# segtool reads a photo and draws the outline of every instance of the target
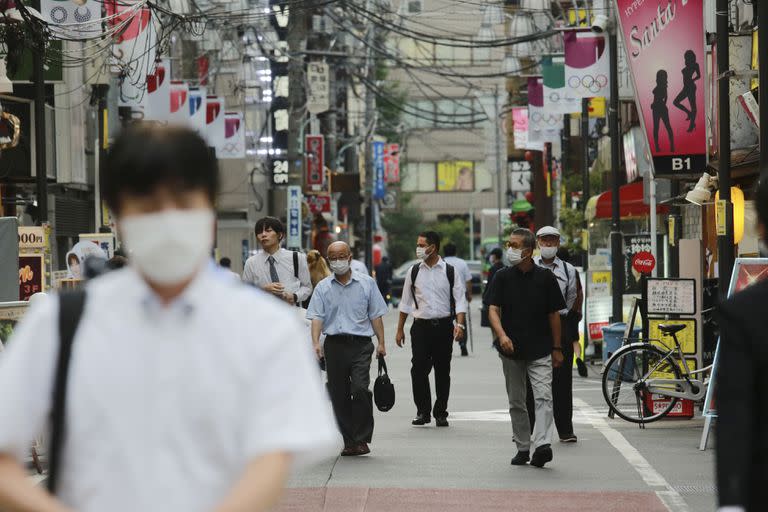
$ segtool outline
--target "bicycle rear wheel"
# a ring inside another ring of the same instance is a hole
[[[651,344],[641,344],[620,349],[607,361],[603,370],[602,383],[603,395],[610,409],[622,419],[635,423],[649,423],[665,417],[674,407],[679,399],[672,397],[667,404],[649,402],[650,395],[645,384],[647,378],[654,378],[654,389],[664,388],[663,379],[681,379],[681,372],[673,358],[665,359],[666,354]],[[677,390],[677,384],[670,381],[669,390]]]

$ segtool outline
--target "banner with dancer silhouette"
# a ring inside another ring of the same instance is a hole
[[[703,0],[669,0],[658,2],[631,0],[615,0],[625,47],[635,87],[636,103],[642,119],[653,161],[655,175],[669,177],[701,174],[706,168],[707,158],[704,77],[706,69]]]

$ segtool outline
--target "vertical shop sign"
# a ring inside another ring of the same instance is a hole
[[[374,169],[373,190],[373,199],[380,200],[384,198],[386,193],[385,181],[384,156],[384,149],[385,143],[382,141],[374,141],[372,144]]]

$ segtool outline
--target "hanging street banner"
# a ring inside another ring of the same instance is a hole
[[[384,159],[384,149],[385,143],[382,141],[372,141],[374,175],[373,180],[373,199],[380,200],[384,198],[386,193]]]
[[[225,119],[223,101],[219,96],[209,95],[206,102],[206,138],[208,145],[217,149],[217,157],[219,153],[219,148],[223,148],[225,141]]]
[[[205,137],[206,126],[207,102],[207,89],[203,86],[189,89],[189,109],[188,113],[189,117],[189,126],[196,130],[201,136]]]
[[[325,166],[324,157],[324,135],[305,135],[305,183],[310,193],[313,189],[321,190],[325,183],[325,174],[324,170]]]
[[[512,107],[513,137],[515,149],[528,149],[528,107]]]
[[[288,230],[286,244],[287,249],[299,249],[302,245],[302,226],[301,222],[302,192],[300,186],[291,185],[287,189],[287,218]]]
[[[189,86],[186,82],[178,81],[172,81],[170,85],[170,116],[169,120],[171,124],[178,126],[192,127],[190,113],[190,99]]]
[[[217,158],[224,159],[240,159],[245,158],[245,121],[242,113],[238,112],[226,112],[224,115],[224,138],[223,145],[216,148]]]
[[[607,42],[604,35],[595,33],[590,30],[570,30],[564,32],[565,68],[565,80],[566,98],[573,113],[581,110],[581,99],[603,96],[607,98],[609,94],[609,62]]]
[[[635,89],[637,105],[653,159],[655,175],[669,177],[699,174],[706,169],[707,150],[705,108],[705,94],[702,67],[706,72],[705,38],[703,12],[703,0],[685,0],[681,2],[669,2],[665,6],[649,2],[644,3],[631,0],[616,0],[617,10]]]
[[[572,110],[572,105],[567,102],[565,96],[565,57],[561,55],[545,55],[541,61],[543,80],[544,108],[549,112],[566,114],[578,111],[581,109]]]
[[[528,115],[528,149],[543,150],[543,144],[548,142],[557,143],[559,147],[561,135],[561,131],[563,124],[563,115],[561,114],[552,112],[545,108],[544,101],[543,77],[528,77],[528,98],[529,102]]]
[[[101,2],[87,2],[68,0],[40,0],[40,13],[45,21],[52,36],[58,39],[83,39],[94,38],[103,32],[103,25],[104,20],[101,9]]]
[[[385,147],[384,156],[385,178],[385,183],[389,184],[394,183],[400,183],[400,151],[399,144],[387,144]]]
[[[324,62],[309,62],[307,65],[307,80],[308,84],[307,97],[307,110],[312,114],[317,114],[326,112],[330,107],[329,65]]]
[[[144,119],[168,123],[170,119],[171,106],[170,93],[171,89],[170,80],[170,76],[171,72],[169,59],[165,58],[156,62],[154,69],[146,78],[146,94],[147,98]]]

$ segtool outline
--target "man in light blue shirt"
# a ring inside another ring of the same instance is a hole
[[[318,283],[312,296],[306,316],[312,323],[312,340],[317,357],[322,361],[324,355],[328,379],[328,388],[336,418],[346,446],[340,455],[355,456],[370,453],[368,445],[371,441],[373,430],[373,412],[372,395],[370,391],[370,365],[374,348],[370,338],[375,334],[378,340],[377,353],[380,358],[386,355],[383,318],[387,311],[387,306],[373,277],[351,270],[352,253],[348,245],[343,242],[335,242],[329,246],[327,256],[333,274]],[[326,335],[324,347],[320,343],[321,333]]]

